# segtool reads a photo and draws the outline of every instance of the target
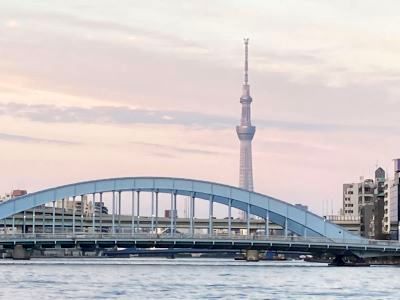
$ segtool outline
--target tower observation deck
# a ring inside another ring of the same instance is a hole
[[[248,83],[248,46],[249,38],[244,38],[245,53],[244,76],[244,83],[242,88],[243,90],[242,95],[240,98],[240,102],[242,107],[240,125],[236,126],[236,130],[238,137],[240,141],[240,166],[239,187],[253,192],[253,182],[252,159],[252,140],[256,131],[256,127],[251,125],[251,105],[252,99],[250,95],[250,87]],[[245,219],[245,213],[241,213],[241,217]]]

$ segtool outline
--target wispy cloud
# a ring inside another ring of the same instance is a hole
[[[2,133],[0,133],[0,140],[13,142],[26,143],[32,143],[51,144],[65,146],[69,146],[80,145],[81,143],[63,140],[50,139],[40,138],[30,136],[18,135]]]
[[[104,124],[104,123],[121,125],[142,123],[149,124],[176,124],[190,126],[219,127],[234,126],[236,119],[217,115],[206,114],[194,112],[168,111],[144,109],[136,109],[125,106],[98,106],[86,108],[73,106],[71,107],[66,107],[51,105],[34,105],[15,103],[0,104],[0,115],[5,115],[27,119],[31,121],[49,123],[95,123]]]
[[[190,154],[211,155],[218,155],[223,153],[220,151],[206,150],[198,148],[190,147],[183,147],[175,146],[160,144],[153,143],[137,142],[132,142],[132,144],[143,146],[147,148],[152,149],[156,154],[160,153],[163,155],[170,155],[171,153],[180,154]],[[169,152],[170,153],[165,153],[165,151]]]
[[[301,151],[305,152],[316,151],[331,152],[334,150],[333,145],[329,145],[316,141],[302,141],[286,139],[278,138],[280,139],[274,139],[268,138],[262,141],[260,145],[262,149],[268,149],[269,152],[278,152],[280,153],[284,152],[288,152],[293,155],[294,148],[296,152]]]
[[[205,53],[207,49],[198,43],[191,40],[181,38],[176,35],[169,34],[164,32],[142,28],[137,26],[128,25],[104,19],[96,19],[64,13],[49,13],[41,12],[36,14],[22,13],[13,13],[13,18],[6,22],[6,27],[13,28],[20,26],[25,23],[26,27],[34,25],[34,26],[47,27],[47,29],[54,30],[55,27],[68,28],[70,33],[79,32],[77,33],[91,31],[87,38],[94,38],[98,32],[104,40],[109,36],[120,36],[124,37],[126,41],[136,41],[139,43],[157,43],[166,46],[182,49],[190,49]]]
[[[138,124],[154,124],[177,125],[206,128],[213,128],[217,129],[232,128],[238,123],[238,118],[228,116],[195,112],[142,109],[137,109],[126,106],[103,106],[83,107],[71,106],[67,107],[43,104],[44,105],[34,105],[15,103],[0,103],[0,115],[11,116],[15,118],[23,118],[34,122],[51,123],[74,123],[127,125]],[[272,128],[292,131],[333,132],[341,131],[364,132],[378,132],[394,134],[400,133],[400,126],[392,126],[386,125],[357,123],[353,124],[327,123],[319,122],[313,123],[309,122],[255,119],[254,124],[259,128]]]

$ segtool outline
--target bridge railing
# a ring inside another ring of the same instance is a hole
[[[79,233],[71,234],[73,233],[58,233],[54,234],[50,233],[27,233],[23,234],[0,234],[0,241],[43,240],[53,241],[62,240],[147,240],[155,240],[159,241],[166,240],[178,240],[202,241],[200,240],[236,241],[245,240],[274,242],[297,243],[313,244],[313,243],[349,245],[366,246],[400,246],[399,241],[368,240],[334,239],[330,239],[323,237],[278,236],[253,235],[237,235],[221,234],[215,235],[204,234],[166,233],[162,234],[148,233]]]

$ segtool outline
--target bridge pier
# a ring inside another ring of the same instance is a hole
[[[15,245],[15,246],[12,252],[12,258],[15,260],[29,260],[31,255],[29,251],[22,246],[24,245]]]
[[[245,253],[246,261],[258,262],[259,260],[259,252],[258,250],[248,249],[250,250],[246,250],[246,255]]]
[[[328,264],[330,265],[328,266],[335,266],[339,267],[346,266],[356,267],[365,266],[369,266],[371,265],[362,258],[354,255],[350,256],[348,256],[340,254],[341,255],[336,255],[332,262]]]
[[[331,266],[345,266],[346,262],[345,261],[345,256],[343,255],[336,255],[332,262],[328,264]]]

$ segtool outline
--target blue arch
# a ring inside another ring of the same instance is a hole
[[[167,193],[175,193],[179,195],[190,195],[199,198],[227,205],[231,202],[231,207],[246,211],[250,207],[250,213],[265,219],[268,213],[269,220],[273,223],[284,226],[286,221],[288,230],[302,236],[320,236],[339,240],[344,239],[363,240],[363,238],[355,235],[315,214],[298,208],[288,203],[269,196],[218,183],[189,179],[161,177],[126,177],[95,180],[70,184],[40,191],[19,197],[0,204],[0,220],[18,213],[50,202],[55,200],[88,194],[118,191],[139,191]]]

